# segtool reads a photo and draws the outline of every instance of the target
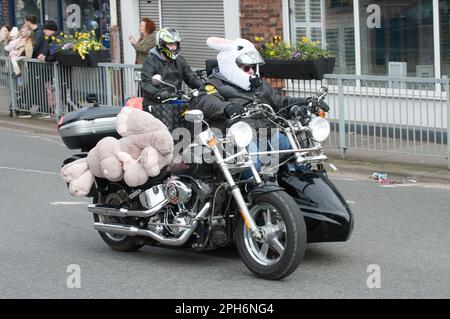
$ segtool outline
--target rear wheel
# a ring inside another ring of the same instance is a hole
[[[243,219],[241,218],[236,229],[236,244],[240,255],[245,265],[257,276],[265,279],[276,280],[289,276],[298,266],[304,255],[306,247],[306,228],[303,217],[298,207],[295,202],[289,195],[282,191],[277,191],[260,195],[255,198],[254,204],[249,210],[256,224],[262,231],[264,235],[262,240],[258,240],[254,239],[249,228],[246,225]]]
[[[101,238],[113,249],[119,251],[123,251],[127,252],[132,251],[136,251],[144,245],[137,243],[137,237],[133,236],[120,235],[104,232],[99,231]],[[119,186],[110,186],[110,191],[105,195],[101,196],[98,202],[102,204],[105,204],[114,206],[118,206],[123,203],[128,201],[128,197],[126,192]],[[95,222],[119,224],[128,224],[123,218],[118,217],[93,214]],[[97,202],[95,199],[93,203]]]

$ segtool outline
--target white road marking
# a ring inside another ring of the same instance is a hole
[[[445,189],[449,189],[450,191],[450,185],[445,184],[429,183],[416,183],[414,184],[398,184],[384,185],[380,185],[380,187],[389,188],[400,188],[417,187],[426,188]]]
[[[26,135],[26,137],[33,138],[41,139],[42,140],[56,144],[62,146],[66,147],[65,146],[62,142],[56,139],[48,138],[43,136],[37,135]]]
[[[16,168],[10,167],[0,166],[0,169],[2,169],[16,171],[25,172],[41,174],[52,175],[60,175],[60,173],[37,170],[26,169]]]
[[[346,202],[350,205],[356,204],[355,203],[355,201],[351,200],[346,200]]]
[[[360,180],[352,178],[343,177],[335,175],[331,175],[329,176],[333,179],[344,181],[352,181],[350,182],[360,181]]]

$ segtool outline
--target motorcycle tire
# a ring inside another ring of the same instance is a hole
[[[104,232],[98,231],[99,234],[105,243],[114,250],[125,252],[131,252],[139,250],[143,245],[137,242],[138,238],[135,236],[117,235]],[[114,205],[118,205],[127,200],[127,193],[119,186],[111,186],[109,192],[105,195],[101,196],[99,201],[96,196],[94,199],[94,205],[98,202],[103,204]],[[117,217],[111,217],[101,216],[94,213],[93,216],[95,222],[105,222],[120,223],[124,223],[121,219]]]
[[[286,277],[296,270],[305,253],[307,238],[307,233],[304,219],[298,207],[295,202],[288,194],[283,191],[277,191],[273,192],[265,193],[255,197],[253,205],[249,210],[254,219],[257,226],[262,228],[265,234],[265,240],[259,241],[254,239],[249,228],[247,227],[243,218],[240,218],[236,230],[236,245],[239,253],[244,263],[250,271],[260,278],[271,280],[278,280]]]

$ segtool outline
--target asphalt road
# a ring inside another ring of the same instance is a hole
[[[151,247],[146,247],[135,253],[122,253],[111,250],[92,228],[92,216],[85,208],[89,199],[71,197],[58,173],[61,161],[71,153],[56,136],[33,135],[0,127],[0,298],[282,298],[450,298],[450,185],[416,184],[381,186],[363,176],[331,175],[333,180],[351,205],[355,216],[355,229],[349,242],[313,244],[308,245],[306,256],[297,271],[283,280],[275,282],[258,279],[247,270],[234,249],[224,249],[206,253],[199,253]],[[81,288],[68,288],[69,265],[79,265]],[[380,272],[380,288],[368,288],[367,278],[374,275],[369,265],[376,264]]]

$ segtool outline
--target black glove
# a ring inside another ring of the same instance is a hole
[[[249,82],[250,80],[251,90],[253,90],[259,88],[262,84],[262,79],[257,75],[252,75],[254,76],[250,76]]]
[[[161,90],[158,95],[157,98],[157,99],[161,101],[171,98],[176,97],[176,94],[167,90]]]
[[[245,112],[245,110],[241,105],[233,104],[235,103],[231,103],[225,107],[224,112],[224,113],[227,118],[231,118],[237,115],[239,115]]]

